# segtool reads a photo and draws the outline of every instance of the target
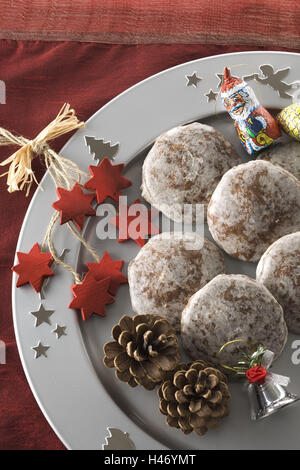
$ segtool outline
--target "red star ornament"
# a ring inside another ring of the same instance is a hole
[[[112,224],[119,228],[119,237],[118,239],[119,243],[123,242],[131,238],[141,247],[145,245],[145,240],[147,235],[155,235],[159,233],[159,230],[151,221],[152,214],[156,213],[156,211],[148,210],[142,205],[140,212],[138,207],[136,208],[139,215],[135,214],[131,215],[130,212],[136,212],[131,210],[132,207],[137,204],[142,204],[140,200],[141,199],[136,199],[134,203],[130,206],[120,204],[119,209],[119,214],[115,217],[110,220]]]
[[[12,267],[12,270],[18,274],[18,279],[16,285],[18,287],[22,286],[28,283],[34,288],[36,292],[40,292],[44,279],[45,278],[54,274],[50,267],[53,261],[52,255],[49,253],[42,253],[40,250],[39,244],[35,242],[35,244],[28,253],[17,252],[17,256],[20,263]]]
[[[93,313],[103,317],[106,316],[106,312],[105,305],[113,303],[115,300],[108,292],[111,280],[109,278],[97,280],[88,272],[80,284],[74,284],[71,286],[71,290],[74,296],[73,300],[69,303],[69,308],[80,309],[83,322],[89,319]]]
[[[82,230],[85,216],[89,215],[93,216],[96,215],[96,211],[91,207],[91,203],[94,198],[94,194],[88,194],[84,193],[79,183],[75,183],[75,184],[71,190],[67,190],[61,187],[57,188],[57,192],[59,200],[53,203],[52,207],[58,211],[60,211],[60,224],[63,224],[71,220],[79,230]]]
[[[99,263],[87,263],[88,271],[97,281],[102,280],[106,278],[110,278],[111,282],[108,290],[112,295],[116,295],[117,292],[120,285],[128,282],[126,276],[121,272],[124,262],[123,260],[112,260],[108,252],[106,250],[104,254]]]
[[[84,188],[91,190],[95,190],[96,192],[98,204],[102,203],[107,197],[110,197],[116,201],[118,201],[119,196],[122,195],[122,190],[132,185],[132,182],[123,176],[122,177],[122,173],[124,168],[124,164],[112,165],[108,158],[104,158],[98,166],[89,166],[92,177],[85,183]]]

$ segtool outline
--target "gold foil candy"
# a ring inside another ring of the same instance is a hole
[[[279,124],[284,130],[287,134],[298,141],[300,141],[300,103],[295,103],[288,106],[281,111],[277,116],[277,120]]]

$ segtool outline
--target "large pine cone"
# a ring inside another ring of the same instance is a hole
[[[147,314],[149,315],[138,315],[131,317],[127,315],[123,316],[119,322],[112,330],[112,335],[115,341],[104,344],[104,350],[105,356],[103,361],[105,366],[111,368],[116,367],[116,376],[122,381],[127,382],[132,388],[139,384],[150,391],[158,384],[165,380],[167,373],[173,370],[178,363],[180,357],[178,344],[175,329],[169,325],[168,321],[160,316]]]
[[[169,379],[162,384],[158,392],[160,400],[160,410],[166,417],[166,423],[173,427],[180,428],[184,434],[188,434],[193,431],[199,435],[205,434],[208,429],[212,429],[218,426],[221,419],[229,414],[228,402],[230,398],[226,377],[218,370],[203,361],[197,361],[189,364],[179,364],[169,376]]]

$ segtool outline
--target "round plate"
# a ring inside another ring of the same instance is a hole
[[[250,422],[247,396],[240,382],[231,384],[232,399],[230,416],[224,420],[219,428],[209,432],[203,437],[192,435],[185,436],[178,430],[168,427],[158,409],[157,391],[148,392],[139,387],[132,389],[115,378],[114,372],[102,366],[103,344],[109,340],[111,328],[123,314],[132,312],[127,285],[121,285],[114,304],[107,306],[106,318],[94,316],[86,323],[80,322],[78,313],[67,308],[71,298],[70,286],[73,282],[71,274],[57,267],[55,275],[47,284],[43,304],[47,308],[55,311],[51,317],[51,327],[45,323],[35,328],[34,317],[29,313],[38,310],[40,298],[29,285],[16,289],[16,275],[13,276],[13,310],[15,330],[20,354],[26,375],[36,399],[49,422],[61,440],[70,449],[101,449],[110,433],[107,428],[118,428],[114,435],[118,438],[108,440],[111,448],[132,448],[132,441],[137,449],[297,449],[300,443],[298,429],[300,417],[300,406],[287,408],[261,422]],[[130,204],[140,195],[141,167],[147,150],[157,136],[175,126],[196,120],[213,125],[229,138],[245,162],[249,160],[237,138],[232,121],[219,104],[205,96],[211,90],[218,92],[219,77],[227,64],[234,75],[242,77],[258,74],[262,81],[250,81],[263,105],[269,108],[282,108],[291,103],[291,98],[280,98],[277,90],[282,90],[282,84],[276,77],[276,71],[288,68],[285,80],[287,84],[298,80],[300,56],[296,54],[273,52],[252,52],[217,56],[198,60],[180,65],[153,76],[118,96],[90,118],[85,128],[78,131],[63,148],[62,155],[75,161],[82,170],[88,171],[88,165],[95,163],[85,142],[85,136],[92,136],[120,144],[115,163],[126,162],[126,176],[134,182],[133,186],[124,192]],[[58,198],[50,178],[46,173],[42,181],[43,191],[36,191],[24,220],[16,251],[28,252],[36,241],[41,242],[53,211],[50,204]],[[124,259],[126,263],[135,256],[139,248],[132,240],[118,245],[117,240],[101,241],[96,237],[97,217],[91,217],[86,224],[84,234],[101,256],[106,249],[114,259]],[[54,232],[54,240],[58,253],[67,247],[66,261],[79,269],[90,258],[64,225]],[[274,366],[274,371],[292,377],[290,392],[300,392],[299,366],[292,363],[292,344],[296,336],[290,335],[284,352]],[[255,265],[234,260],[226,255],[227,272],[255,275]],[[33,349],[39,341],[48,346],[47,357],[42,356],[36,359]],[[53,331],[56,325],[65,325],[67,335],[57,339]],[[264,76],[260,65],[271,64],[275,73],[270,77]],[[196,86],[187,86],[189,77],[195,72],[201,79]],[[206,226],[205,235],[212,239]]]

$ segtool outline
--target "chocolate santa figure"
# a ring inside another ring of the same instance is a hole
[[[221,89],[221,98],[224,105],[234,122],[240,139],[247,152],[252,155],[269,146],[275,142],[281,135],[277,122],[265,108],[261,106],[251,87],[241,79],[236,77],[232,77],[227,67],[225,67],[223,83]]]

